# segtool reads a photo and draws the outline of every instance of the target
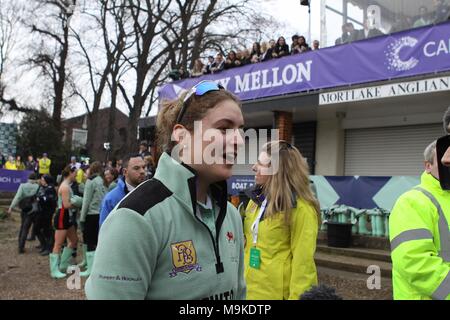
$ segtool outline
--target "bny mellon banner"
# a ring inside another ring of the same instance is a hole
[[[302,92],[319,89],[336,87],[433,73],[450,70],[450,21],[439,25],[424,27],[343,45],[308,52],[231,69],[214,74],[174,82],[162,86],[159,92],[160,100],[175,99],[183,92],[202,80],[212,80],[220,83],[228,90],[234,93],[242,100],[249,100]]]

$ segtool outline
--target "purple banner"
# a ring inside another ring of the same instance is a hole
[[[228,195],[238,195],[240,191],[241,192],[254,186],[255,182],[255,177],[252,175],[235,175],[231,177],[227,180]]]
[[[344,45],[322,49],[227,70],[216,74],[182,80],[165,85],[159,90],[160,99],[175,99],[183,90],[187,90],[201,80],[210,79],[220,83],[228,90],[234,93],[242,100],[248,100],[293,93],[311,90],[363,83],[450,70],[450,22],[439,25],[415,29]]]
[[[12,170],[0,169],[0,191],[12,192],[16,192],[18,189],[20,184],[23,183],[27,182],[29,175],[33,172],[31,171],[24,171]]]

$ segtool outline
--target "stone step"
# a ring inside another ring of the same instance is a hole
[[[391,263],[391,259],[390,252],[386,250],[375,249],[359,248],[342,248],[330,247],[324,244],[317,244],[317,251],[320,252],[330,254],[366,259],[381,261]]]
[[[363,274],[367,274],[367,268],[372,265],[380,267],[381,276],[384,277],[391,278],[392,268],[392,264],[384,261],[369,259],[357,258],[349,256],[339,255],[321,252],[316,252],[315,257],[315,261],[317,266],[333,269]]]
[[[352,234],[352,243],[351,247],[363,248],[372,249],[385,250],[390,251],[390,243],[388,238],[382,237],[377,237],[362,235]],[[318,235],[318,244],[322,244],[327,245],[327,231],[320,231]]]
[[[12,198],[10,199],[0,199],[0,206],[9,206],[11,203],[13,199]]]
[[[12,198],[14,197],[16,192],[10,192],[0,191],[0,199],[3,198]]]

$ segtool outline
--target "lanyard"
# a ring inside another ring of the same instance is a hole
[[[260,221],[263,214],[267,205],[267,199],[265,199],[262,204],[257,217],[256,218],[256,219],[252,225],[251,228],[253,239],[253,245],[256,246],[257,242],[259,226]]]

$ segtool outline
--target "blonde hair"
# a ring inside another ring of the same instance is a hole
[[[261,53],[265,53],[267,51],[268,47],[268,43],[266,42],[262,42],[261,45]]]
[[[227,100],[231,100],[237,103],[241,107],[240,100],[234,95],[228,91],[220,89],[222,90],[212,91],[200,96],[194,95],[186,101],[187,107],[180,124],[190,131],[193,131],[194,127],[194,122],[204,118],[208,110],[213,108],[220,103]],[[157,143],[160,150],[164,152],[170,152],[176,144],[171,138],[173,129],[176,124],[177,117],[183,105],[183,100],[187,93],[185,93],[178,99],[170,101],[163,101],[161,110],[158,115],[156,124],[157,134]]]
[[[152,156],[150,155],[144,157],[144,161],[147,161],[150,166],[153,167],[155,166],[155,164]]]
[[[280,140],[267,143],[263,147],[262,151],[267,153],[270,158],[273,152],[279,152],[278,158],[279,163],[277,172],[269,176],[268,180],[262,187],[263,192],[267,199],[267,204],[265,217],[270,218],[280,213],[284,215],[286,224],[290,225],[292,209],[296,207],[297,203],[297,199],[301,199],[313,207],[317,214],[320,225],[320,206],[310,187],[309,172],[309,168],[306,160],[301,154],[299,150],[285,141]]]

